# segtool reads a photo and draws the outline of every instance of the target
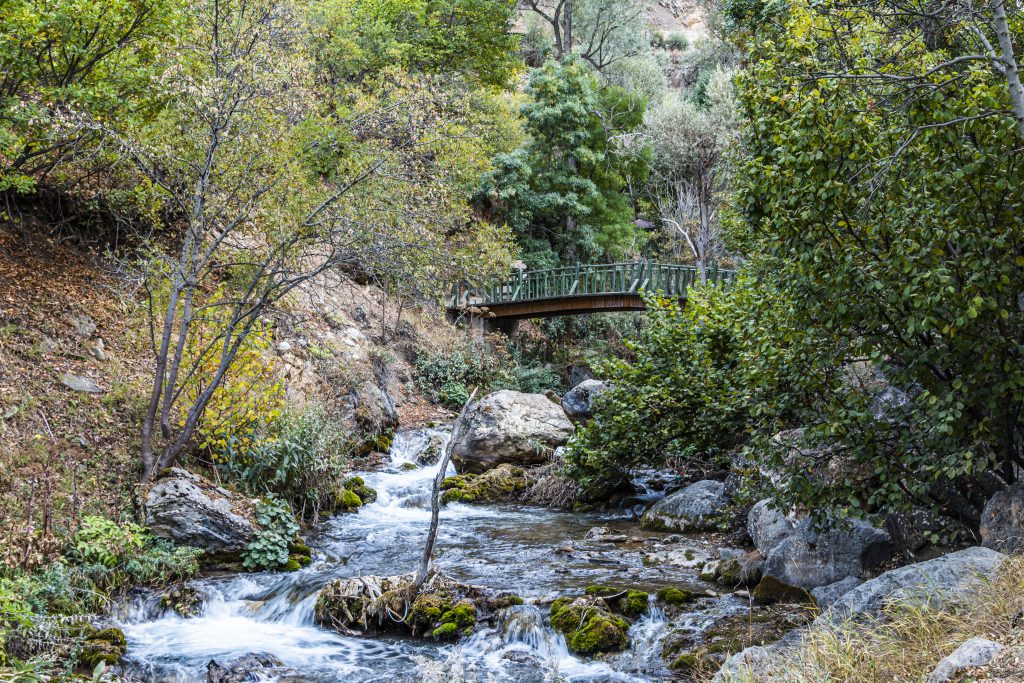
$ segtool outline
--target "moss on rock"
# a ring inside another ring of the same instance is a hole
[[[649,608],[649,593],[642,591],[630,590],[623,597],[616,601],[616,609],[625,616],[631,618],[635,618],[647,612]]]
[[[91,669],[102,663],[109,665],[117,663],[126,652],[127,644],[123,632],[117,628],[95,629],[91,627],[84,628],[85,640],[79,653],[79,659],[80,663]]]
[[[624,650],[628,643],[628,621],[612,613],[602,598],[591,596],[576,598],[560,598],[551,605],[550,619],[552,627],[564,635],[570,652],[581,655],[592,655],[604,652],[612,652]]]
[[[343,487],[357,495],[363,505],[375,502],[377,498],[377,494],[376,490],[366,484],[362,477],[354,476],[346,479],[343,483]]]
[[[656,596],[659,601],[665,604],[673,606],[680,606],[689,603],[694,599],[694,595],[692,591],[675,587],[665,587],[658,590]]]
[[[442,503],[458,502],[501,503],[514,499],[515,495],[526,490],[528,485],[524,469],[507,464],[503,464],[481,474],[464,474],[446,478],[441,485],[443,492]]]

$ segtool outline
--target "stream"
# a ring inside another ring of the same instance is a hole
[[[504,610],[496,626],[483,627],[456,645],[398,637],[347,637],[319,627],[312,620],[318,591],[332,579],[370,574],[382,576],[406,573],[416,568],[430,519],[429,496],[437,466],[408,469],[431,443],[448,437],[441,429],[404,430],[396,434],[386,469],[361,474],[378,493],[377,501],[361,508],[358,514],[341,514],[327,520],[305,536],[313,551],[313,563],[297,572],[238,574],[194,581],[204,600],[201,615],[186,619],[160,607],[158,594],[138,594],[121,606],[117,623],[128,639],[128,652],[121,665],[131,676],[154,682],[203,682],[210,659],[223,664],[248,653],[270,653],[296,671],[281,681],[556,681],[658,681],[671,679],[660,656],[661,645],[671,626],[698,631],[719,617],[745,608],[745,602],[729,596],[702,599],[693,605],[694,612],[671,624],[656,604],[631,626],[629,650],[606,659],[577,658],[568,652],[563,637],[547,625],[547,609],[530,603],[581,592],[584,586],[598,583],[651,590],[670,584],[703,592],[711,586],[700,582],[695,571],[643,561],[663,535],[641,532],[631,512],[581,514],[514,505],[450,505],[442,510],[434,565],[462,582],[518,593],[527,604]],[[613,544],[584,540],[588,531],[597,525],[629,538],[629,542]]]

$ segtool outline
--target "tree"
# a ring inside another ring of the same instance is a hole
[[[505,86],[520,66],[515,37],[509,30],[515,6],[513,0],[327,0],[313,6],[311,22],[318,61],[332,78],[358,81],[391,67],[452,75],[458,73],[489,86]]]
[[[660,107],[649,110],[645,119],[643,133],[652,150],[652,189],[661,220],[683,239],[703,277],[706,268],[717,261],[723,254],[719,211],[727,175],[724,155],[734,141],[738,126],[731,86],[731,72],[716,68],[707,87],[707,104],[703,107],[689,99],[679,96],[667,98]]]
[[[76,111],[67,115],[72,122],[117,140],[126,157],[158,191],[169,233],[180,236],[177,254],[155,248],[145,273],[150,305],[154,377],[141,431],[143,480],[172,465],[191,446],[213,400],[262,325],[260,316],[298,287],[343,265],[385,269],[401,253],[416,251],[421,268],[430,267],[439,288],[452,273],[478,273],[494,262],[506,267],[501,241],[484,245],[478,237],[492,235],[470,220],[464,190],[471,182],[465,139],[475,135],[462,91],[395,71],[383,75],[389,86],[377,93],[342,94],[319,89],[304,46],[301,24],[289,5],[271,0],[208,0],[191,5],[185,13],[187,36],[169,58],[161,79],[170,94],[156,124],[119,130]],[[491,246],[499,248],[490,260],[479,258]]]
[[[829,7],[797,3],[748,29],[758,48],[739,77],[746,154],[739,172],[733,239],[750,253],[762,253],[792,304],[792,320],[815,335],[789,338],[805,350],[793,383],[775,398],[783,405],[795,397],[793,425],[804,427],[798,448],[770,439],[769,430],[781,426],[770,403],[760,411],[760,436],[771,465],[783,471],[790,482],[781,494],[783,501],[846,515],[883,514],[922,504],[977,528],[981,509],[997,476],[1006,484],[1015,481],[1024,462],[1024,309],[1024,236],[1019,219],[1024,183],[1019,153],[1022,138],[1004,73],[992,69],[992,60],[967,58],[966,43],[983,39],[961,21],[936,21],[935,10],[898,13],[891,6],[838,12]],[[772,349],[762,345],[762,357],[772,359]],[[833,477],[811,476],[833,467]],[[822,378],[845,376],[839,384]]]
[[[600,87],[590,69],[576,59],[562,64],[551,62],[533,72],[527,90],[528,102],[521,107],[529,140],[515,152],[496,156],[493,171],[486,176],[478,198],[488,213],[507,222],[519,238],[528,265],[542,267],[567,262],[620,257],[635,247],[637,236],[633,207],[625,191],[628,177],[642,178],[646,170],[645,150],[630,150],[618,142],[641,124],[644,101],[614,86]]]
[[[0,191],[11,188],[25,193],[68,160],[96,154],[95,129],[64,125],[55,115],[68,107],[89,112],[93,118],[122,119],[150,114],[158,96],[151,83],[157,57],[163,45],[174,40],[178,19],[178,4],[170,0],[49,1],[35,0],[5,0],[0,9]]]
[[[549,26],[552,34],[555,60],[564,60],[575,54],[599,71],[603,70],[621,60],[640,55],[650,49],[646,38],[647,30],[644,22],[642,2],[635,0],[527,0],[526,5]]]

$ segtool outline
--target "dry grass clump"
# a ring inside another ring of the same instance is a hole
[[[926,678],[938,662],[971,637],[984,637],[1010,647],[988,671],[980,670],[968,680],[1024,681],[1024,671],[1019,670],[1008,678],[1005,663],[1011,659],[1020,660],[1024,635],[1024,557],[1017,556],[1004,562],[993,580],[981,584],[964,599],[941,608],[922,605],[920,600],[889,605],[880,617],[868,622],[848,623],[832,628],[811,628],[800,645],[786,649],[765,666],[759,664],[753,672],[725,676],[726,683],[818,683],[827,682],[860,683],[918,683]]]

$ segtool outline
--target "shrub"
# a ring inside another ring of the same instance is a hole
[[[253,571],[264,569],[269,570],[283,568],[289,561],[289,547],[295,540],[299,525],[295,522],[290,506],[283,499],[269,498],[259,502],[256,511],[256,520],[259,527],[255,539],[249,543],[243,557],[243,567]]]
[[[9,580],[0,578],[0,664],[6,664],[7,660],[5,644],[10,631],[20,628],[28,628],[31,624],[32,610],[21,594],[16,590],[16,585]]]
[[[315,522],[322,510],[331,507],[338,482],[349,468],[349,455],[353,446],[351,436],[337,421],[331,419],[322,405],[312,404],[302,411],[286,411],[279,416],[272,427],[273,436],[251,444],[248,451],[242,453],[230,452],[218,460],[217,467],[226,476],[239,482],[253,495],[275,494],[286,500],[301,517]]]
[[[109,590],[139,584],[160,585],[193,577],[199,571],[198,558],[203,552],[199,549],[176,545],[154,537],[143,527],[129,522],[119,523],[99,516],[86,516],[66,551],[67,558],[99,590]],[[54,569],[62,565],[54,565],[48,570],[51,586],[57,589],[47,602],[61,597],[65,612],[74,599],[66,593],[74,592],[79,578],[64,576],[64,570]]]
[[[689,46],[689,42],[687,38],[683,33],[678,32],[674,32],[665,37],[664,46],[668,49],[672,50],[685,51]]]

